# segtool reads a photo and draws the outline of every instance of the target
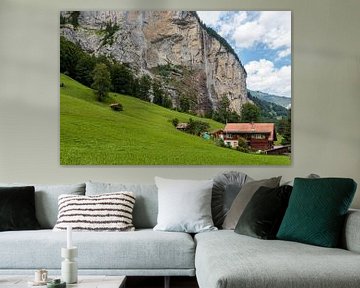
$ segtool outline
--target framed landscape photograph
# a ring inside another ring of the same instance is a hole
[[[291,11],[60,11],[60,165],[248,165],[291,165],[291,125],[291,65]]]

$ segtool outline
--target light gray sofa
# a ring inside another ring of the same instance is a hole
[[[316,287],[360,287],[360,211],[350,211],[345,222],[343,249],[331,249],[291,242],[275,240],[262,240],[240,235],[228,230],[201,233],[193,236],[186,233],[153,231],[157,218],[157,190],[155,185],[132,185],[89,182],[85,184],[51,186],[35,185],[35,201],[39,222],[44,229],[35,231],[0,232],[0,275],[13,274],[29,274],[40,268],[48,269],[51,275],[59,274],[61,262],[60,249],[66,245],[66,232],[55,232],[50,229],[55,224],[57,212],[57,197],[63,193],[91,195],[119,191],[133,191],[137,197],[132,218],[137,231],[131,232],[73,232],[73,242],[78,248],[79,255],[77,259],[79,268],[79,274],[93,274],[143,276],[196,276],[200,288],[285,287],[289,288]],[[0,184],[0,186],[13,186],[13,184]]]
[[[324,248],[295,242],[275,240],[263,240],[237,234],[230,230],[225,230],[195,235],[196,248],[195,263],[197,280],[201,288],[262,288],[266,287],[277,288],[307,288],[351,288],[360,287],[360,211],[351,211],[348,215],[344,233],[344,249]]]

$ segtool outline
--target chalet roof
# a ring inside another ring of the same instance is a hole
[[[224,132],[227,133],[270,133],[269,139],[270,141],[274,141],[275,129],[275,127],[274,123],[227,123],[224,129]]]

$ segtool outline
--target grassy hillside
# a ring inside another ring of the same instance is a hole
[[[218,147],[211,141],[176,130],[170,120],[176,117],[182,122],[188,121],[190,117],[208,122],[212,129],[222,128],[223,124],[210,120],[196,117],[163,108],[154,104],[142,101],[133,97],[111,93],[111,97],[123,105],[125,111],[119,112],[112,111],[107,104],[97,102],[93,91],[64,75],[61,75],[61,82],[65,84],[60,89],[60,164],[65,165],[175,165],[286,165],[291,164],[287,156],[274,156],[258,155],[241,153],[231,149]]]

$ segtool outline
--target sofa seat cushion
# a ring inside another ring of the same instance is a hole
[[[309,287],[316,288],[320,287],[335,288],[357,287],[360,282],[360,254],[340,249],[319,247],[300,243],[277,240],[263,240],[237,234],[228,230],[221,230],[212,232],[202,233],[195,236],[196,248],[195,266],[198,283],[200,288],[236,288],[241,287],[261,288],[265,287],[284,288],[300,288]]]
[[[194,261],[195,245],[191,236],[185,233],[152,231],[152,229],[146,229],[130,232],[73,232],[73,244],[78,247],[78,257],[77,259],[79,270],[88,269],[115,269],[119,270],[134,269],[194,269]],[[0,269],[31,269],[35,270],[40,268],[53,269],[60,269],[62,259],[60,254],[61,252],[61,247],[66,247],[66,232],[60,232],[49,230],[32,230],[30,231],[2,232],[0,239]]]

